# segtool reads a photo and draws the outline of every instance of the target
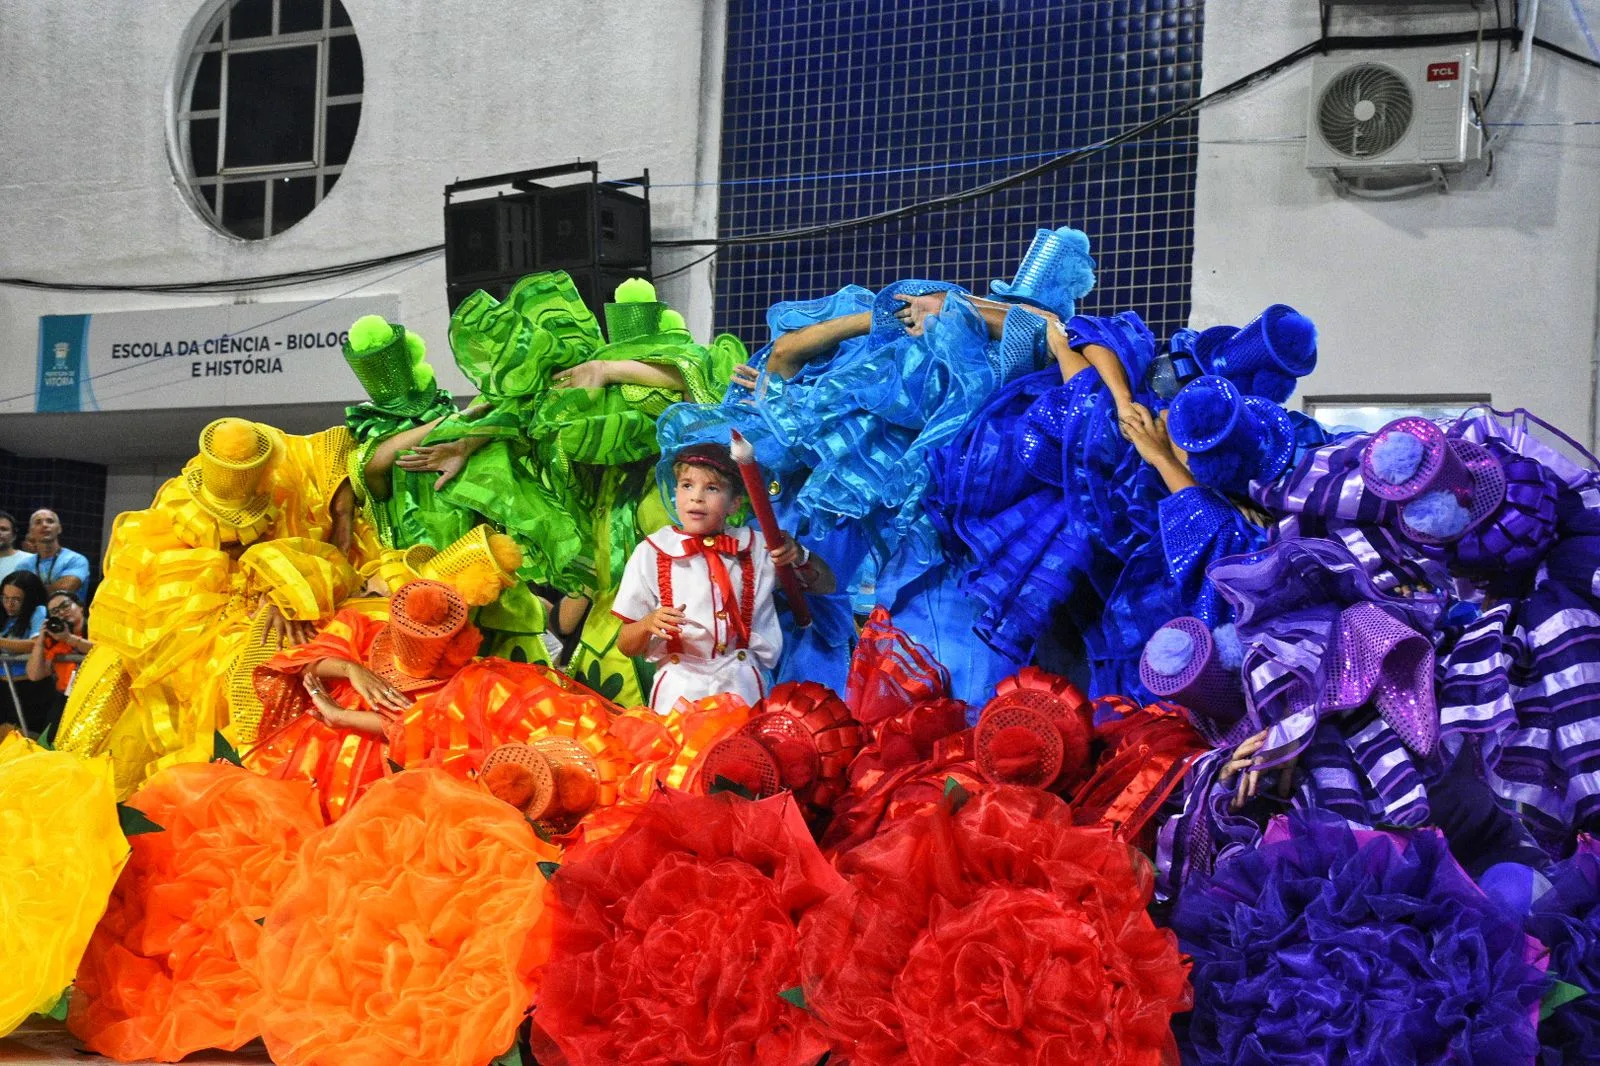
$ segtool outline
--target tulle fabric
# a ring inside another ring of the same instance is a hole
[[[128,855],[128,845],[119,827],[111,761],[43,749],[16,732],[0,738],[0,958],[5,968],[0,987],[0,1037],[10,1033],[32,1013],[48,1011],[67,989]]]
[[[1537,945],[1525,934],[1520,916],[1511,915],[1485,895],[1451,857],[1442,835],[1430,829],[1400,836],[1356,830],[1327,812],[1306,812],[1273,824],[1261,847],[1237,853],[1182,893],[1172,923],[1194,963],[1195,1007],[1186,1032],[1185,1061],[1218,1066],[1319,1066],[1329,1063],[1417,1066],[1447,1062],[1489,1065],[1532,1063],[1537,1050],[1534,1021],[1545,979],[1536,964]]]
[[[827,1047],[809,1014],[778,995],[800,983],[795,924],[844,885],[811,841],[798,807],[787,795],[751,803],[727,793],[707,797],[665,791],[651,800],[628,830],[615,841],[563,866],[553,878],[554,937],[534,1020],[570,1066],[610,1066],[621,1063],[682,1064],[686,1066],[812,1066]]]
[[[1041,791],[1003,787],[979,793],[952,815],[949,801],[896,823],[840,860],[849,887],[819,907],[802,925],[801,961],[806,999],[830,1038],[835,1054],[857,1066],[978,1063],[1051,1064],[1156,1064],[1176,1061],[1170,1016],[1191,1003],[1186,968],[1171,932],[1156,928],[1145,911],[1153,882],[1147,861],[1103,831],[1076,827],[1066,803]]]
[[[227,763],[181,765],[161,772],[131,798],[129,803],[163,830],[134,836],[131,856],[79,968],[68,1026],[92,1050],[123,1062],[150,1059],[169,1063],[205,1048],[236,1049],[257,1036],[262,991],[251,968],[262,933],[259,924],[287,878],[301,843],[324,826],[312,789],[308,783],[270,780]]]
[[[509,1048],[534,995],[536,974],[548,954],[548,932],[541,928],[545,879],[538,864],[559,860],[557,848],[541,841],[516,809],[436,769],[404,772],[378,783],[344,818],[307,841],[267,916],[255,967],[265,996],[260,1029],[274,1062],[287,1066],[389,1066],[402,1061],[449,1066],[481,1066]]]
[[[1534,901],[1527,929],[1550,950],[1549,973],[1552,978],[1575,986],[1589,993],[1557,1007],[1540,1025],[1541,1066],[1572,1066],[1600,1062],[1600,997],[1593,993],[1600,988],[1600,848],[1592,837],[1581,838],[1576,853],[1550,872],[1551,888]]]

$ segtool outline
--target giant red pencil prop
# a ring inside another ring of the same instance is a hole
[[[784,536],[773,511],[752,446],[737,430],[732,430],[730,452],[738,467],[755,517],[769,552],[775,551],[784,544]],[[810,626],[811,617],[798,576],[792,565],[777,566],[778,575],[787,596],[795,622],[800,627]]]

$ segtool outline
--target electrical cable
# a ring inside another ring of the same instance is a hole
[[[252,291],[293,286],[355,274],[410,260],[433,256],[445,250],[442,243],[432,246],[331,266],[207,282],[137,283],[94,283],[48,282],[16,277],[0,277],[0,284],[26,288],[56,291],[83,292],[111,291],[156,294],[203,294],[219,292]]]
[[[1562,57],[1596,69],[1600,69],[1600,60],[1574,52],[1543,38],[1535,37],[1533,41],[1535,45]]]
[[[1488,90],[1479,109],[1480,127],[1491,105],[1500,80],[1503,63],[1503,54],[1501,41],[1495,40],[1495,70]],[[1496,27],[1497,31],[1504,31],[1503,14],[1501,4],[1503,0],[1494,0]],[[1512,0],[1513,12],[1513,26],[1516,26],[1516,10],[1520,0]]]
[[[717,255],[719,249],[715,249],[687,263],[668,271],[654,275],[652,280],[659,281],[685,272]]]

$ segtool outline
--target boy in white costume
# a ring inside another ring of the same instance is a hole
[[[674,456],[674,501],[681,525],[664,527],[647,537],[630,556],[612,610],[624,623],[616,645],[626,655],[644,657],[658,664],[649,704],[658,713],[667,714],[681,697],[692,701],[717,693],[734,692],[753,705],[765,695],[770,673],[779,660],[783,639],[773,598],[776,582],[775,563],[791,563],[801,554],[790,537],[776,553],[769,553],[752,526],[727,528],[726,521],[742,496],[739,474],[726,445],[711,443],[686,446]],[[816,565],[807,557],[800,568],[803,578],[807,564]]]

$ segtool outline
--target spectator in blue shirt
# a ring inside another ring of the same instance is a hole
[[[15,518],[7,512],[0,511],[0,577],[6,576],[23,563],[34,557],[29,553],[16,548],[17,534],[17,526]]]
[[[32,559],[18,565],[15,570],[33,572],[39,577],[48,592],[65,591],[82,600],[90,577],[90,566],[88,558],[60,544],[62,526],[56,512],[41,508],[30,517],[29,537],[34,553]]]

